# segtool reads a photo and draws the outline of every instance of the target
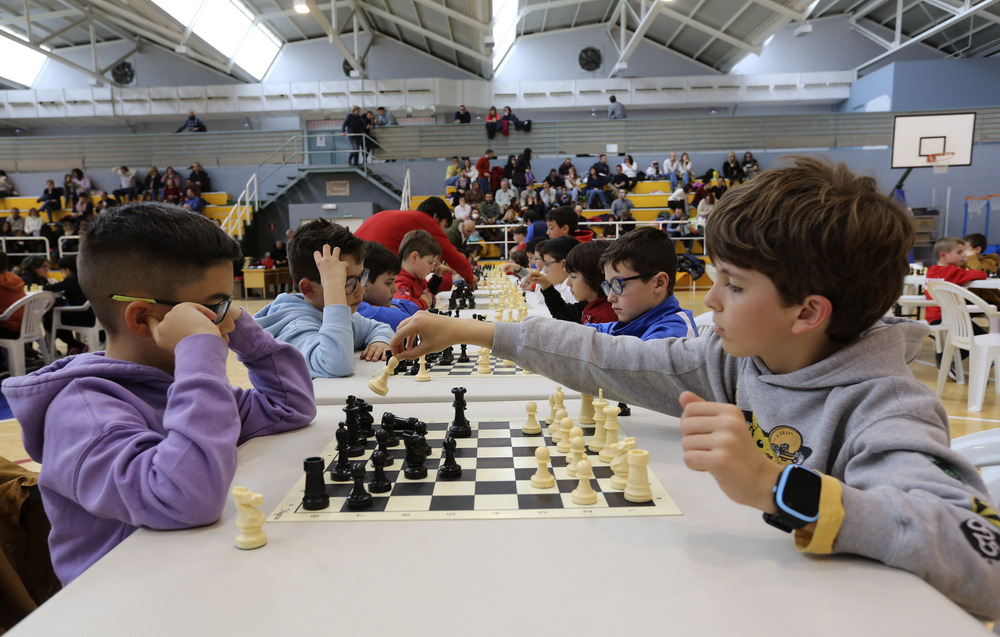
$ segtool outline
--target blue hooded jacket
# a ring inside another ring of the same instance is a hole
[[[692,312],[681,307],[675,296],[670,295],[666,300],[629,323],[623,325],[620,321],[608,323],[590,324],[600,332],[618,336],[626,335],[639,337],[642,341],[648,340],[672,337],[692,337],[698,335]]]

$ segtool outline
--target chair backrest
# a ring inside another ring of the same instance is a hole
[[[29,340],[43,339],[44,334],[42,321],[44,314],[52,308],[55,302],[55,295],[51,292],[44,291],[30,294],[11,305],[7,311],[15,311],[20,307],[24,308],[21,325],[21,338]]]
[[[952,449],[963,455],[975,466],[981,470],[986,485],[995,504],[1000,504],[1000,428],[973,433],[953,439],[951,443]]]
[[[694,321],[699,336],[712,329],[714,324],[712,311],[707,311],[695,317]]]
[[[960,286],[946,281],[930,280],[927,284],[927,289],[933,299],[939,303],[942,314],[942,323],[948,327],[948,338],[956,346],[968,350],[971,346],[973,334],[971,316],[968,308],[969,304],[974,305],[988,315],[993,314],[994,310],[982,299],[973,293]]]

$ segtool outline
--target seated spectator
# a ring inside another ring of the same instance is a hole
[[[569,173],[571,169],[575,172],[575,167],[572,162],[572,157],[566,157],[563,163],[559,167],[557,172],[561,176],[565,178]]]
[[[45,226],[45,222],[41,217],[37,208],[33,207],[29,209],[27,217],[24,220],[24,234],[30,236],[40,236],[42,230]],[[10,213],[13,215],[13,208]]]
[[[703,198],[699,203],[697,209],[700,226],[703,227],[704,222],[708,219],[716,204],[716,198],[714,193],[711,189],[707,189]]]
[[[10,225],[11,236],[24,236],[25,232],[25,218],[21,216],[19,208],[13,207],[7,220]]]
[[[89,197],[79,197],[72,212],[64,219],[64,223],[68,222],[72,224],[76,233],[79,233],[81,226],[85,223],[89,221],[94,211],[94,207]]]
[[[377,113],[376,125],[380,127],[389,126],[394,126],[398,125],[397,118],[390,112],[386,110],[384,106],[380,106],[376,109]]]
[[[6,237],[10,237],[14,236],[9,220],[5,217],[0,225],[0,236]]]
[[[509,207],[512,201],[518,198],[518,193],[515,188],[511,187],[508,179],[501,180],[500,189],[495,192],[495,201],[503,210]]]
[[[0,170],[0,197],[17,196],[18,193],[11,179],[4,170]]]
[[[201,196],[202,192],[201,188],[192,178],[188,178],[183,189],[183,195],[181,196],[186,196],[186,191],[189,189],[193,191],[196,195]]]
[[[453,200],[457,202],[458,195],[463,195],[468,191],[471,186],[471,181],[466,170],[461,168],[460,176],[454,185],[456,189],[455,193],[453,195]]]
[[[728,155],[727,159],[723,166],[723,176],[731,186],[743,181],[743,169],[741,165],[737,160],[735,153],[731,151]]]
[[[668,177],[661,171],[660,167],[659,162],[653,161],[650,166],[646,169],[645,173],[648,180],[663,180]]]
[[[727,190],[725,182],[722,177],[718,177],[710,182],[710,187],[708,188],[714,195],[717,202]]]
[[[126,202],[130,202],[134,199],[138,198],[139,190],[135,180],[136,172],[123,165],[112,169],[112,172],[119,176],[120,180],[120,188],[113,191],[113,195],[118,199]]]
[[[459,252],[462,252],[464,247],[467,243],[472,235],[476,232],[476,227],[475,223],[472,219],[460,220],[457,217],[450,226],[444,231],[450,242]],[[433,289],[432,292],[437,292]]]
[[[471,122],[471,113],[467,111],[465,105],[461,105],[458,110],[455,114],[454,119],[454,123],[459,124],[467,124]]]
[[[116,206],[120,203],[117,199],[110,197],[106,191],[100,191],[98,196],[99,198],[95,205],[95,210],[98,214],[108,209]]]
[[[641,172],[631,155],[626,155],[625,159],[621,165],[623,173],[628,177],[631,183],[629,190],[631,191],[635,186],[637,182],[645,179],[645,173]]]
[[[46,258],[35,255],[25,257],[21,262],[18,273],[24,284],[29,288],[34,285],[45,286],[56,281],[49,277],[50,266],[49,262]]]
[[[200,163],[194,162],[191,167],[192,172],[190,173],[189,178],[198,188],[198,194],[206,192],[212,192],[212,184],[209,176]]]
[[[465,194],[465,202],[473,208],[478,209],[479,205],[485,200],[485,194],[480,185],[479,180],[476,181],[472,181],[469,189]]]
[[[143,194],[150,194],[152,200],[158,200],[163,186],[163,181],[156,166],[151,166],[148,171],[143,183]]]
[[[85,175],[81,169],[76,168],[71,171],[71,178],[77,194],[79,196],[90,196],[90,191],[93,189],[93,185],[90,179]]]
[[[759,166],[758,162],[750,151],[747,151],[744,156],[742,164],[743,181],[747,180],[751,178],[759,172]]]
[[[673,209],[672,215],[669,217],[669,221],[674,222],[666,225],[666,233],[671,237],[685,237],[691,235],[690,221],[690,217],[686,210],[682,207],[678,207]]]
[[[494,139],[496,134],[500,127],[500,118],[495,106],[491,106],[488,111],[485,123],[486,132],[488,139]]]
[[[191,187],[186,189],[184,201],[182,203],[182,207],[187,211],[200,214],[203,213],[206,203]]]
[[[673,210],[674,209],[680,208],[686,211],[688,202],[688,194],[692,188],[688,185],[678,185],[668,198],[668,207]]]
[[[460,161],[458,156],[453,156],[451,160],[452,163],[446,168],[445,182],[445,186],[454,186],[460,177],[461,168]]]
[[[689,156],[685,151],[678,162],[681,178],[683,183],[692,184],[696,181],[696,177],[694,173],[693,163]]]
[[[511,127],[516,129],[520,127],[520,119],[514,114],[513,114],[509,106],[504,106],[501,121],[507,123],[506,125],[502,124],[501,126],[502,132],[506,135]]]
[[[64,175],[63,193],[64,199],[63,209],[73,209],[78,197],[77,190],[73,182],[72,174],[68,173]]]
[[[501,222],[504,224],[520,224],[523,220],[520,214],[520,210],[519,206],[512,206],[505,211]]]
[[[586,182],[587,202],[588,208],[596,209],[595,199],[599,199],[601,204],[601,208],[607,208],[608,204],[605,196],[603,190],[607,182],[606,179],[599,174],[596,167],[592,166]]]
[[[636,206],[632,201],[628,199],[628,193],[624,190],[619,190],[617,199],[611,204],[610,211],[611,216],[620,220],[626,216],[631,217],[630,211]]]
[[[478,169],[474,166],[469,157],[463,157],[462,162],[462,168],[465,172],[470,181],[475,181],[478,177]]]
[[[549,184],[553,189],[563,187],[565,186],[565,178],[559,175],[556,169],[551,169],[548,174],[543,180],[543,184]]]
[[[634,185],[634,181],[628,178],[628,176],[624,174],[623,165],[619,165],[615,167],[615,173],[612,177],[611,182],[618,190],[630,191]]]
[[[484,199],[483,203],[479,205],[478,218],[479,223],[487,225],[492,225],[498,223],[503,216],[503,209],[495,202],[493,193],[488,193],[484,194]]]
[[[571,206],[576,203],[576,199],[569,191],[564,188],[556,188],[556,197],[554,206]]]
[[[163,201],[176,204],[179,200],[181,195],[181,177],[175,172],[173,168],[168,166],[165,171],[164,175],[161,179],[162,189],[160,196]]]
[[[557,190],[547,181],[542,183],[542,188],[537,193],[537,201],[542,206],[543,212],[547,212],[556,202],[557,196]],[[556,179],[560,179],[556,174]]]
[[[285,243],[281,240],[276,240],[270,251],[270,254],[275,267],[283,267],[288,265],[287,250]]]
[[[578,175],[575,167],[570,166],[564,179],[564,186],[567,192],[574,203],[579,200],[581,191],[585,191],[585,187],[586,185],[582,178]]]
[[[81,288],[77,275],[76,263],[77,259],[75,255],[68,255],[61,258],[58,263],[58,267],[64,274],[63,280],[45,285],[44,290],[62,294],[63,304],[70,306],[80,306],[85,304],[88,300]],[[82,311],[62,312],[61,321],[67,325],[93,327],[97,319],[92,309]],[[75,355],[88,351],[88,346],[77,339],[72,331],[60,329],[56,333],[56,337],[67,345],[67,355]],[[45,315],[44,323],[47,330],[51,332],[52,316],[51,312]]]
[[[207,127],[201,119],[196,116],[194,110],[189,110],[188,117],[174,133],[185,132],[203,132],[207,131]]]
[[[35,201],[41,203],[40,210],[47,213],[49,222],[53,222],[53,212],[61,209],[61,200],[63,193],[63,189],[56,187],[53,180],[46,180],[46,187],[43,191],[42,195]]]
[[[471,206],[466,202],[466,198],[464,194],[460,194],[458,197],[458,204],[455,205],[454,210],[454,215],[457,220],[463,221],[467,219],[471,219],[472,211]]]

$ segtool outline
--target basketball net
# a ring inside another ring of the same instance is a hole
[[[928,154],[926,158],[927,163],[933,167],[934,174],[946,174],[951,160],[955,153],[953,152],[944,152],[946,153]]]

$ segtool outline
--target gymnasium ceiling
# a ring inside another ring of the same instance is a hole
[[[517,6],[516,36],[552,33],[604,25],[609,35],[604,48],[618,60],[605,60],[603,67],[610,77],[621,73],[615,62],[625,60],[642,40],[694,61],[710,72],[728,72],[747,53],[758,52],[771,35],[793,22],[808,30],[808,20],[834,16],[849,16],[853,28],[880,44],[884,51],[858,68],[860,72],[902,48],[918,44],[933,48],[950,57],[987,57],[1000,50],[1000,0],[519,0],[492,0]],[[313,40],[330,41],[365,74],[366,36],[356,49],[353,33],[391,39],[479,77],[492,77],[491,0],[299,0],[312,8],[308,16],[295,13],[291,0],[241,0],[281,41],[290,43]],[[0,0],[0,28],[30,37],[31,45],[58,59],[69,51],[115,41],[128,41],[137,46],[158,46],[245,81],[253,80],[149,0]],[[111,65],[95,70],[88,56],[74,67],[109,81]]]

